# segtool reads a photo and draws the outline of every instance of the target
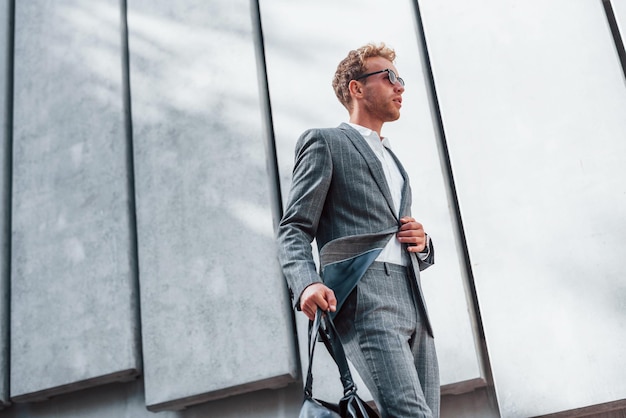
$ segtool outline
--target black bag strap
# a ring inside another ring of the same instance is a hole
[[[353,380],[345,353],[343,346],[335,326],[330,316],[324,314],[320,323],[320,327],[322,327],[321,338],[338,367],[340,373],[340,377],[344,390],[344,395],[356,391],[356,386]]]
[[[305,398],[312,398],[312,385],[313,381],[312,372],[312,367],[315,348],[315,343],[319,334],[320,316],[316,314],[314,321],[309,323],[308,342],[308,347],[309,361],[307,377],[305,386],[304,391]]]
[[[325,314],[322,310],[318,309],[315,318],[310,324],[308,338],[309,363],[307,377],[304,391],[305,397],[312,398],[312,385],[313,381],[312,372],[312,366],[316,341],[321,338],[334,361],[338,367],[342,384],[344,391],[344,396],[357,391],[353,380],[343,346],[340,340],[334,324],[330,316]]]

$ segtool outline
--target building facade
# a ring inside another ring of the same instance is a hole
[[[276,257],[275,231],[289,187],[295,141],[306,128],[335,126],[348,118],[330,87],[335,67],[348,51],[369,42],[384,42],[397,50],[396,66],[406,83],[401,119],[383,128],[412,179],[414,216],[425,225],[437,248],[437,264],[421,278],[436,336],[442,383],[442,418],[626,417],[626,275],[622,266],[626,237],[626,52],[626,0],[393,0],[299,1],[281,0],[0,0],[1,187],[0,322],[0,418],[296,417],[302,398],[302,368],[307,366],[305,316],[293,313]],[[314,394],[327,399],[339,398],[340,383],[328,357],[321,353]],[[372,398],[357,378],[362,397]]]

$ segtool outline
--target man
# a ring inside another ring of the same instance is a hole
[[[334,92],[349,112],[349,123],[343,123],[337,128],[309,130],[300,137],[296,146],[296,156],[289,201],[278,230],[279,256],[295,307],[313,319],[318,308],[333,315],[347,354],[370,390],[383,417],[439,417],[439,374],[432,333],[420,284],[420,271],[434,264],[434,249],[422,225],[410,216],[411,192],[406,172],[389,147],[388,140],[381,136],[382,124],[399,119],[404,83],[394,65],[395,52],[384,45],[369,44],[350,52],[337,68],[333,81]],[[318,242],[321,276],[317,273],[311,249],[313,238]]]

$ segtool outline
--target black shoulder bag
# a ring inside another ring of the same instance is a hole
[[[318,309],[315,319],[309,329],[309,363],[306,383],[304,389],[304,401],[300,411],[299,418],[380,418],[377,413],[357,395],[357,388],[353,381],[343,347],[331,318]],[[331,356],[337,365],[340,373],[340,379],[343,385],[344,393],[338,404],[328,402],[313,398],[312,393],[312,365],[315,347],[318,336],[322,339]]]

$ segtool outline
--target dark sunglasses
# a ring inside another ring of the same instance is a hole
[[[401,86],[405,86],[404,80],[396,75],[394,71],[390,69],[386,69],[378,71],[361,75],[355,78],[354,80],[360,80],[379,73],[387,72],[388,74],[388,79],[392,85],[394,85],[398,82],[399,82]]]

